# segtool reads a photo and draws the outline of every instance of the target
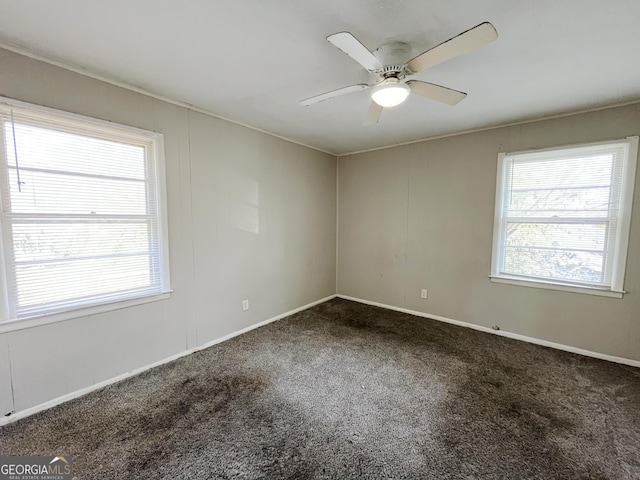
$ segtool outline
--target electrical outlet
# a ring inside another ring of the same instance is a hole
[[[422,289],[421,291],[421,295],[420,295],[422,299],[427,299],[428,297],[428,293],[427,289]]]
[[[250,300],[246,299],[242,301],[242,310],[245,311],[249,310],[249,301]]]

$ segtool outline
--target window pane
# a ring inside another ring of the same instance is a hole
[[[545,160],[515,160],[513,166],[513,174],[512,189],[519,189],[559,187],[576,187],[609,186],[611,182],[611,172],[614,155],[610,153],[593,156],[584,156],[576,158],[563,158],[562,153],[558,152],[557,158]],[[553,171],[553,175],[548,174]]]
[[[510,179],[511,187],[505,202],[506,214],[513,217],[594,217],[606,218],[609,214],[610,190],[614,154],[575,158],[562,158],[541,161],[527,160],[513,160],[511,164]]]
[[[148,287],[152,284],[150,269],[151,259],[147,254],[134,257],[90,259],[49,264],[23,265],[16,266],[16,272],[18,305],[22,308],[64,301],[82,300],[92,297]]]
[[[101,175],[114,175],[114,171],[119,176],[141,180],[145,180],[145,154],[144,147],[65,132],[50,128],[45,128],[14,122],[16,144],[18,152],[18,163],[21,168],[49,169],[88,174]],[[5,121],[5,138],[12,140],[6,144],[7,164],[15,167],[16,163],[13,145],[13,129],[11,121]]]
[[[603,283],[604,279],[603,264],[603,253],[594,253],[557,249],[551,250],[547,249],[506,246],[505,251],[505,273],[559,280],[570,280],[589,283]]]

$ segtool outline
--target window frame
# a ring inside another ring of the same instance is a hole
[[[63,309],[39,313],[26,317],[15,318],[10,312],[15,310],[11,306],[11,287],[7,268],[13,268],[6,264],[5,249],[12,250],[11,240],[0,222],[0,333],[32,327],[101,313],[170,298],[171,293],[167,212],[167,200],[164,149],[164,135],[160,133],[51,108],[20,101],[0,96],[0,107],[26,110],[36,115],[61,117],[70,123],[95,125],[98,129],[110,130],[124,141],[127,135],[147,138],[152,146],[152,152],[147,151],[147,168],[153,168],[155,179],[155,204],[157,213],[155,217],[157,222],[158,261],[160,269],[160,291],[121,298],[102,299],[90,304],[80,302]],[[4,135],[2,132],[2,145],[0,145],[0,157],[1,167],[6,170]],[[51,126],[55,129],[55,123]]]
[[[491,272],[489,276],[492,282],[522,286],[618,298],[622,298],[625,293],[623,286],[628,253],[628,249],[636,173],[636,167],[638,160],[638,136],[630,136],[622,139],[576,144],[540,149],[512,152],[501,152],[498,155],[491,266]],[[556,281],[499,272],[504,261],[505,243],[503,232],[504,216],[504,193],[507,171],[506,167],[508,159],[512,156],[530,154],[542,154],[567,150],[617,144],[625,146],[626,155],[622,165],[622,177],[615,244],[612,250],[613,254],[611,282],[611,287],[587,285],[577,282],[558,280]]]

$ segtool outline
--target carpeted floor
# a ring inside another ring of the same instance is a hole
[[[357,478],[429,479],[640,479],[640,369],[613,364],[336,298],[288,318],[0,429],[0,453],[7,455],[71,455],[78,479],[334,479]]]

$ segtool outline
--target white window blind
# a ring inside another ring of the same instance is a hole
[[[542,151],[501,155],[499,164],[492,276],[564,284],[572,286],[622,291],[623,285],[637,149],[637,136],[621,141]]]
[[[60,113],[0,104],[0,119],[2,123],[2,230],[7,318],[18,319],[59,312],[157,294],[168,290],[168,272],[163,214],[164,200],[160,195],[162,135],[152,133]]]

